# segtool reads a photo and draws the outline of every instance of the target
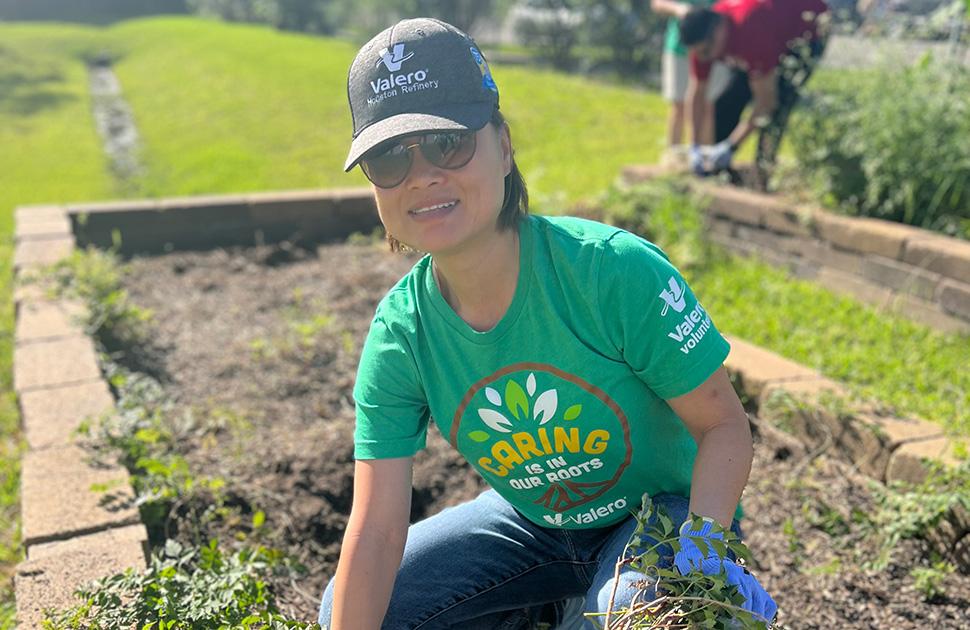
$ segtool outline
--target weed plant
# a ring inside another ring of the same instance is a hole
[[[880,571],[891,562],[893,551],[901,540],[915,538],[928,539],[931,531],[940,525],[942,519],[958,508],[970,514],[970,459],[966,459],[957,466],[948,466],[938,462],[930,462],[930,472],[920,484],[897,482],[887,487],[877,484],[873,485],[878,508],[868,519],[868,526],[879,541],[879,553],[868,565]],[[932,582],[932,572],[922,571],[922,583],[928,587]],[[946,565],[936,563],[931,569],[940,572]],[[920,588],[925,593],[934,589]]]
[[[751,630],[767,628],[770,622],[742,608],[744,598],[733,585],[727,584],[725,574],[707,575],[698,570],[684,575],[660,559],[680,551],[679,523],[675,524],[662,506],[655,506],[648,495],[644,495],[640,511],[636,514],[637,526],[616,567],[614,585],[621,570],[628,566],[644,575],[640,589],[633,597],[630,607],[612,611],[616,588],[611,596],[609,611],[604,615],[590,615],[596,621],[602,621],[603,627],[613,630],[662,630],[716,628]],[[736,558],[750,562],[749,550],[732,531],[717,526],[714,531],[723,535],[723,541],[693,535],[689,538],[705,555],[714,553],[727,563]],[[703,522],[701,518],[691,514],[692,530],[699,530]]]
[[[174,541],[168,541],[164,547],[152,555],[148,569],[139,572],[132,569],[97,581],[81,589],[76,594],[83,602],[67,611],[49,611],[43,627],[48,630],[113,630],[121,628],[137,628],[141,630],[223,630],[236,629],[311,630],[320,627],[316,624],[287,620],[280,612],[264,579],[274,571],[287,570],[287,561],[279,553],[262,547],[244,548],[230,554],[222,551],[214,541],[203,547],[185,547]]]
[[[80,300],[87,310],[86,332],[110,347],[142,344],[147,338],[147,325],[152,319],[152,311],[135,306],[130,300],[127,290],[123,288],[122,281],[126,269],[115,249],[104,250],[89,246],[86,250],[74,250],[68,257],[57,263],[43,273],[44,279],[52,284],[52,290],[57,296]]]
[[[188,442],[197,440],[209,432],[210,427],[190,412],[176,414],[173,403],[166,398],[160,385],[149,376],[128,371],[102,356],[102,363],[110,383],[117,393],[115,409],[94,422],[83,424],[79,431],[87,437],[91,447],[104,459],[117,459],[131,471],[137,504],[152,541],[165,540],[176,533],[200,543],[204,539],[207,525],[214,520],[227,518],[229,510],[224,493],[225,481],[217,476],[204,476],[193,473],[179,451]]]

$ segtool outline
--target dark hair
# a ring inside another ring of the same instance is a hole
[[[679,31],[681,43],[687,47],[700,43],[710,38],[722,18],[721,15],[708,8],[692,7],[680,22]]]
[[[504,193],[503,204],[498,219],[498,227],[502,230],[515,228],[520,220],[528,214],[528,193],[525,181],[516,163],[513,150],[510,173],[504,177]],[[501,112],[496,107],[489,121],[497,130],[508,129],[508,124]],[[388,233],[386,238],[391,250],[395,252],[409,250],[407,246],[403,244],[392,235]]]
[[[529,201],[526,183],[516,163],[513,148],[511,159],[511,171],[505,176],[504,185],[505,189],[503,204],[498,221],[499,227],[503,229],[515,227],[520,219],[525,217],[528,213],[528,207]],[[490,123],[498,129],[508,128],[508,123],[497,107],[493,112]],[[509,132],[511,145],[511,132]]]

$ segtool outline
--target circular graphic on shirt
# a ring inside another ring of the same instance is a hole
[[[454,416],[449,440],[499,493],[515,492],[517,507],[530,506],[529,515],[555,525],[563,525],[563,514],[583,505],[584,511],[567,516],[576,523],[591,524],[626,508],[626,498],[610,497],[608,491],[614,487],[631,461],[632,451],[628,421],[620,406],[602,390],[580,378],[547,364],[521,363],[508,366],[480,380],[469,389]]]

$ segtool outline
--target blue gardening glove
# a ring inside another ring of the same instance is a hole
[[[721,171],[729,168],[733,157],[734,147],[730,140],[724,140],[714,145],[709,150],[708,155],[713,171]]]
[[[692,530],[690,520],[684,522],[680,529],[680,550],[675,554],[674,563],[680,573],[686,575],[693,570],[700,570],[706,575],[716,575],[724,571],[727,583],[737,586],[738,590],[745,598],[744,608],[770,621],[774,618],[777,611],[777,605],[752,574],[743,567],[728,559],[723,559],[712,549],[701,549],[688,537],[692,536],[723,541],[723,533],[712,531],[715,521],[705,518],[702,526],[697,530]]]
[[[691,172],[697,175],[702,176],[706,174],[704,163],[704,157],[700,146],[694,144],[690,146],[688,156],[688,164]]]

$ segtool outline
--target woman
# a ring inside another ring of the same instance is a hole
[[[324,595],[319,620],[333,630],[384,628],[528,628],[545,603],[581,600],[589,613],[606,610],[616,562],[636,523],[630,514],[645,491],[682,522],[690,511],[730,526],[751,465],[751,439],[745,415],[721,365],[729,349],[680,276],[656,247],[627,232],[590,221],[528,216],[525,185],[515,164],[509,130],[498,110],[498,89],[476,44],[456,28],[433,19],[404,20],[378,35],[360,50],[349,72],[348,91],[355,133],[345,169],[360,165],[372,183],[380,216],[392,243],[429,253],[386,295],[378,307],[362,353],[354,395],[356,408],[354,501],[336,574]],[[430,419],[493,487],[479,497],[408,528],[413,455],[423,447]],[[775,606],[752,577],[733,564],[734,580],[757,610],[770,618]],[[721,570],[695,548],[677,556],[678,567]],[[615,604],[628,602],[639,574],[624,572]]]

